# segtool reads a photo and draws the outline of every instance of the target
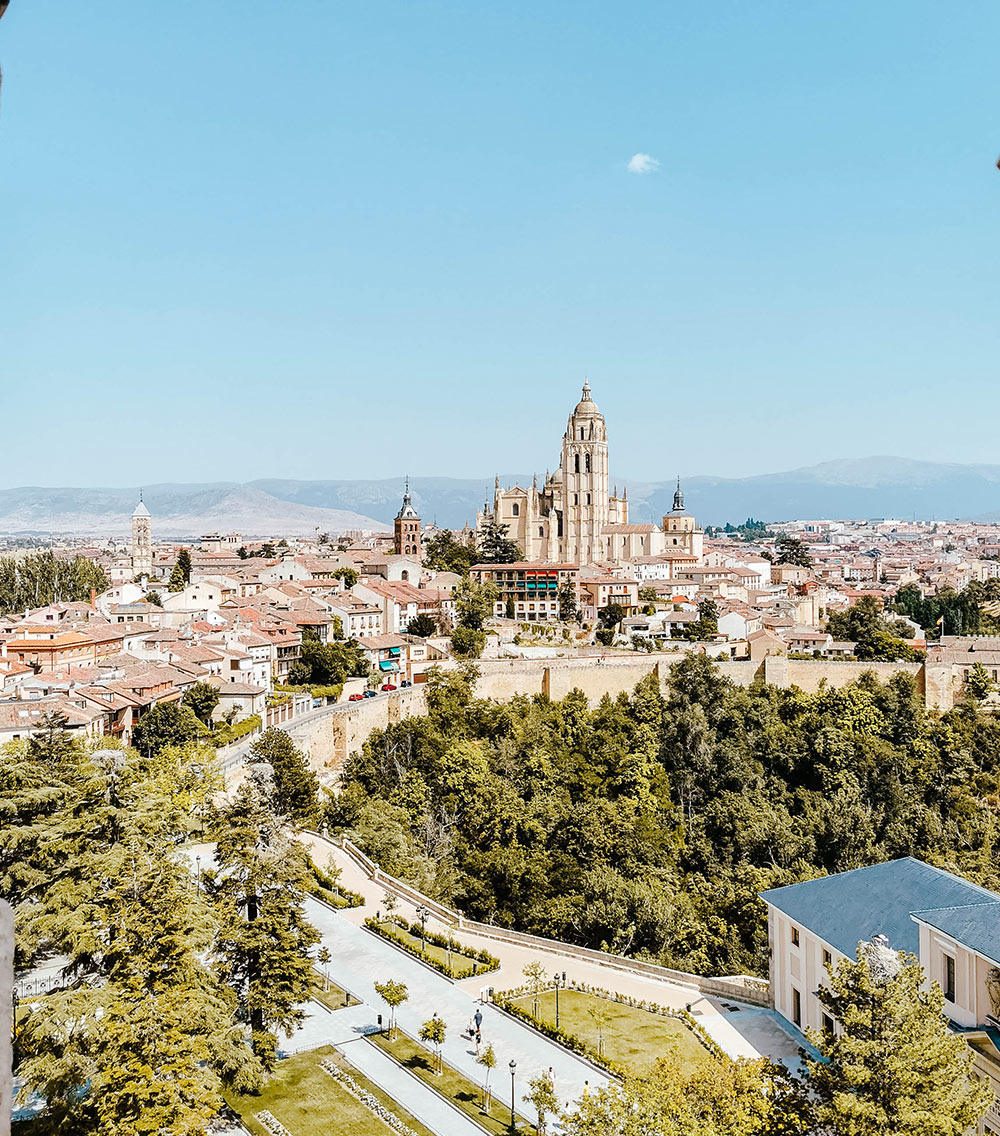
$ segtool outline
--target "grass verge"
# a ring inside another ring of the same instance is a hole
[[[566,989],[559,992],[559,1026],[564,1033],[575,1035],[597,1051],[599,1039],[598,1030],[588,1011],[593,1008],[605,1011],[610,1017],[603,1029],[605,1058],[630,1072],[638,1074],[649,1070],[668,1048],[676,1048],[683,1070],[688,1073],[714,1059],[683,1021],[625,1005],[581,991]],[[555,991],[549,990],[538,995],[538,1020],[552,1027],[555,1023]],[[511,1001],[533,1017],[533,996],[528,994]]]
[[[240,1116],[247,1129],[256,1136],[270,1136],[267,1129],[256,1119],[256,1114],[266,1109],[296,1136],[386,1136],[393,1131],[320,1067],[320,1059],[331,1058],[343,1066],[357,1082],[365,1087],[402,1120],[422,1136],[435,1136],[344,1061],[333,1048],[327,1046],[280,1061],[270,1080],[259,1095],[225,1094],[227,1102]]]
[[[493,1095],[488,1113],[483,1107],[483,1090],[448,1064],[444,1064],[442,1074],[434,1073],[434,1054],[399,1030],[392,1041],[384,1034],[369,1035],[368,1040],[377,1045],[415,1075],[442,1095],[493,1136],[511,1136],[509,1097],[506,1103]],[[505,1066],[499,1064],[491,1073],[491,1087],[494,1093],[510,1092]],[[521,1136],[534,1136],[535,1127],[518,1118],[516,1132]]]

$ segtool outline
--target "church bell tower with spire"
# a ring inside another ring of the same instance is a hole
[[[569,417],[562,447],[561,467],[564,490],[565,521],[561,549],[562,558],[570,563],[585,564],[603,557],[601,534],[609,519],[609,461],[605,420],[593,400],[589,382],[585,381],[580,400]]]
[[[422,521],[412,504],[407,476],[402,505],[394,520],[394,550],[397,555],[411,555],[420,559],[422,552]]]

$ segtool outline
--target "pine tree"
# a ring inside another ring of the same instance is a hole
[[[183,581],[185,585],[190,583],[191,577],[192,565],[190,553],[188,549],[182,548],[178,554],[176,565],[179,567],[183,576]]]
[[[961,1136],[982,1117],[990,1099],[990,1091],[970,1079],[971,1052],[965,1042],[946,1028],[943,992],[935,982],[928,990],[920,989],[925,976],[914,955],[899,954],[898,973],[893,977],[872,970],[866,945],[859,945],[857,961],[842,960],[818,991],[819,1002],[839,1026],[837,1032],[824,1032],[813,1037],[823,1059],[810,1063],[810,1086],[816,1098],[816,1120],[821,1131],[836,1136]]]
[[[494,564],[513,563],[521,559],[523,550],[508,536],[509,526],[500,523],[493,517],[484,522],[479,544],[479,554],[481,562]]]
[[[305,848],[286,833],[283,816],[275,805],[272,773],[266,765],[253,767],[231,803],[220,812],[216,858],[219,872],[208,880],[215,899],[220,927],[216,948],[220,973],[238,998],[241,1017],[250,1025],[252,1050],[268,1072],[276,1063],[279,1028],[289,1036],[306,1017],[301,1007],[311,996],[316,982],[310,951],[321,937],[305,916],[303,893],[309,885],[310,867]]]
[[[279,812],[290,818],[300,826],[305,827],[316,820],[319,812],[318,777],[309,766],[305,757],[285,731],[272,726],[263,732],[250,748],[249,761],[269,764],[273,772],[275,805]]]
[[[183,570],[179,562],[173,566],[168,583],[168,591],[175,593],[182,591],[186,583]]]

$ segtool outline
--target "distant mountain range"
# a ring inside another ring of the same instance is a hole
[[[742,478],[694,476],[682,480],[687,506],[702,524],[740,523],[749,516],[769,522],[799,519],[892,517],[899,518],[1000,520],[1000,466],[948,464],[889,457],[830,461],[793,471]],[[143,497],[153,516],[154,536],[193,537],[207,531],[239,531],[248,536],[313,534],[317,529],[333,533],[353,529],[385,530],[397,512],[404,489],[403,477],[379,480],[298,481],[267,479],[247,483],[167,484],[146,487]],[[0,533],[126,535],[139,489],[27,488],[0,490]],[[493,477],[471,479],[414,477],[409,480],[413,500],[424,521],[455,528],[474,521],[476,510],[493,497]],[[618,485],[628,489],[632,522],[655,521],[671,508],[675,481],[641,482],[618,478]],[[501,475],[502,484],[530,484],[530,475]]]

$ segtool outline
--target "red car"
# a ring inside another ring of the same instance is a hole
[[[389,692],[394,691],[398,688],[392,684],[387,683],[381,686],[381,690],[384,692]]]
[[[354,693],[350,695],[348,701],[356,701],[363,700],[364,696],[362,693]]]

